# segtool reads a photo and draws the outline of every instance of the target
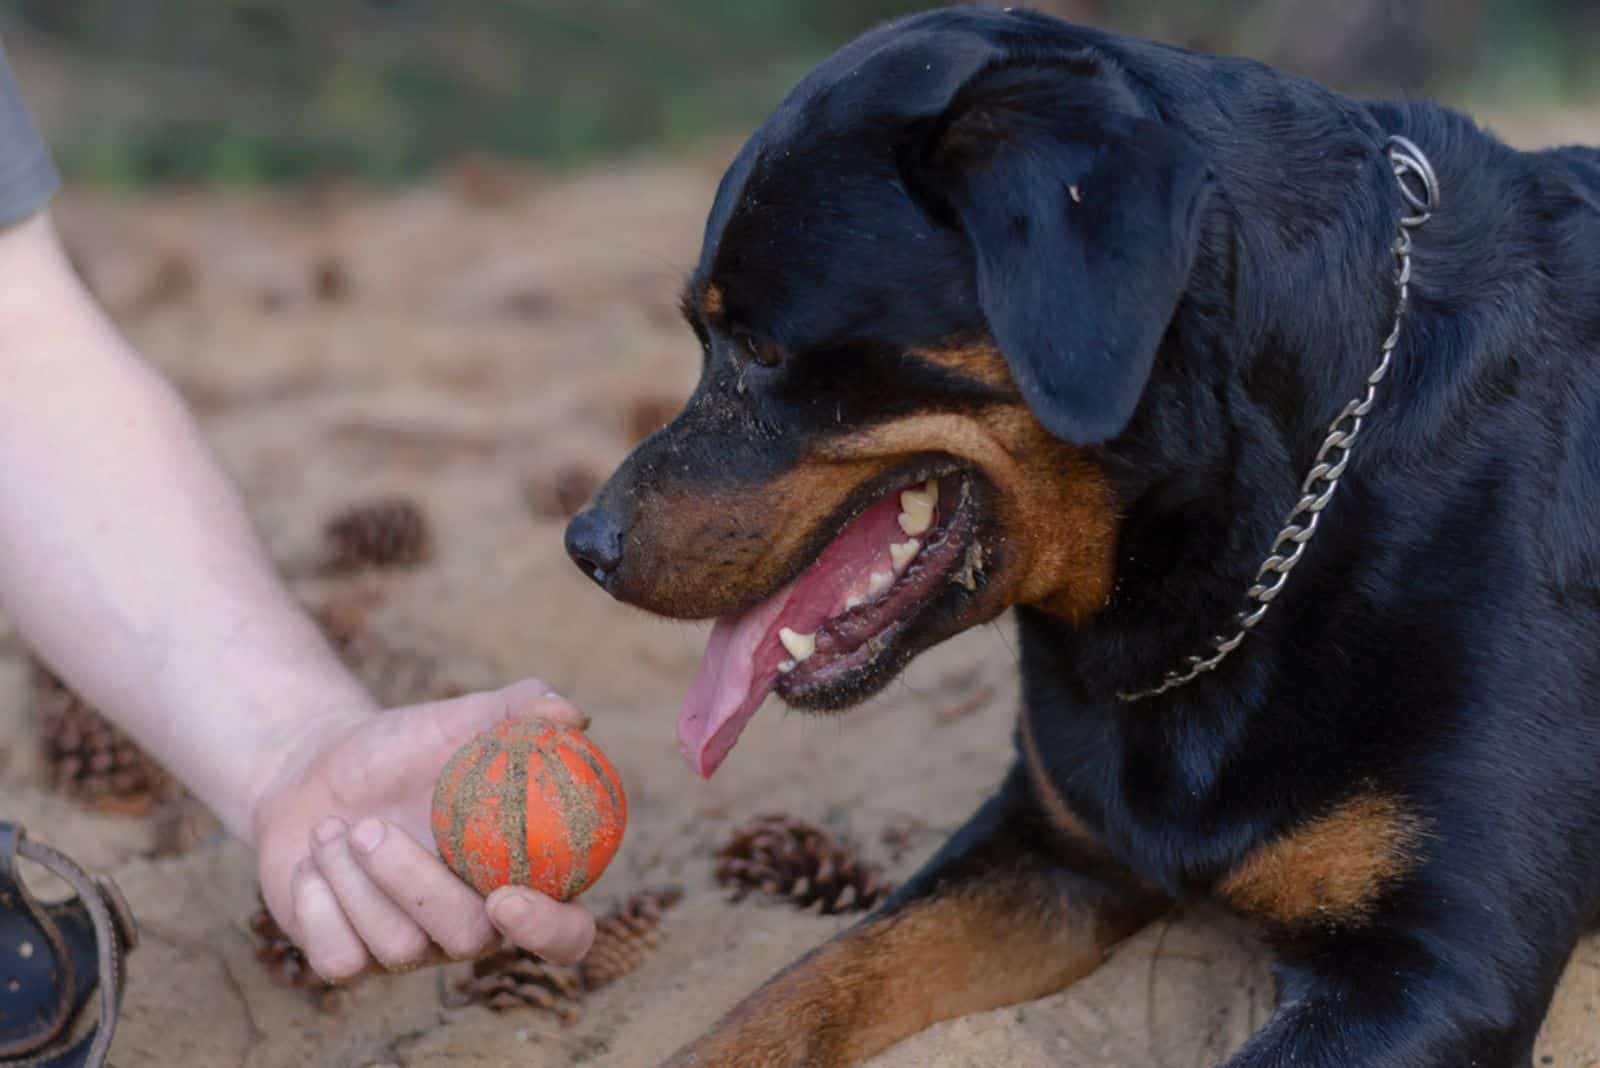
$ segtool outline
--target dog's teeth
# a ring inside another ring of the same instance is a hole
[[[905,542],[890,545],[891,560],[896,573],[902,572],[921,547],[921,542],[915,537]]]
[[[777,669],[780,674],[787,674],[791,672],[798,666],[798,662],[793,659],[785,659],[778,664]]]
[[[898,516],[898,523],[903,532],[910,537],[922,534],[932,525],[932,509],[924,508],[916,511],[909,510],[900,512]]]
[[[868,595],[873,596],[881,593],[889,587],[893,580],[893,574],[889,571],[876,571],[869,576]]]
[[[900,495],[901,511],[898,516],[899,526],[906,535],[915,536],[924,533],[931,524],[936,499],[936,489],[930,494],[926,487],[922,489],[902,491]]]
[[[815,633],[801,634],[790,628],[785,627],[780,629],[779,633],[780,641],[796,662],[803,662],[814,653],[816,642]]]
[[[920,488],[902,491],[900,495],[901,511],[898,517],[899,525],[906,535],[915,537],[923,533],[931,526],[933,513],[939,498],[938,479],[930,479]]]
[[[846,611],[850,611],[864,603],[864,598],[858,595],[851,595],[846,600],[844,607]]]
[[[928,483],[924,487],[901,491],[900,500],[903,511],[930,510],[934,507],[937,499],[937,490],[928,488],[934,484]]]

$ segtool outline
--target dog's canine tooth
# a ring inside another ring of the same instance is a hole
[[[898,523],[902,531],[909,536],[914,536],[922,534],[932,525],[932,514],[931,509],[901,511],[898,516]]]
[[[845,611],[850,611],[864,603],[864,597],[857,595],[851,595],[846,599],[844,607]]]
[[[778,664],[777,669],[780,674],[787,674],[793,671],[798,665],[798,661],[794,659],[785,659]]]
[[[890,553],[893,566],[896,573],[903,571],[921,547],[921,542],[914,537],[905,542],[890,545]]]
[[[870,575],[868,589],[869,596],[879,594],[888,588],[893,580],[893,574],[889,571],[875,571]]]
[[[930,480],[923,487],[900,492],[901,511],[898,517],[899,526],[906,535],[914,537],[925,532],[931,524],[932,516],[938,497],[937,484],[935,480]]]
[[[937,490],[929,491],[929,484],[916,489],[910,489],[902,491],[899,498],[903,511],[931,510],[935,505],[937,498]]]
[[[801,634],[790,628],[785,627],[780,629],[779,634],[780,641],[796,662],[803,662],[814,653],[816,642],[815,633]]]

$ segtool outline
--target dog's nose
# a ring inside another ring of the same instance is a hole
[[[609,588],[610,581],[621,562],[622,525],[614,514],[601,508],[591,507],[575,516],[570,522],[565,533],[565,546],[568,553],[581,570],[603,588]]]

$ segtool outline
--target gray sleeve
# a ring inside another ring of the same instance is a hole
[[[32,122],[2,46],[0,46],[0,227],[8,226],[21,221],[44,207],[59,187],[60,178],[48,148]]]

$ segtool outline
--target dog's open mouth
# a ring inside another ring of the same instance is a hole
[[[799,577],[760,605],[716,622],[691,689],[680,712],[678,731],[683,753],[697,773],[708,778],[722,762],[764,698],[775,689],[791,705],[840,708],[871,688],[863,682],[893,666],[896,644],[919,615],[954,583],[970,591],[976,584],[981,552],[976,539],[977,511],[969,478],[950,475],[888,494],[848,523]]]

